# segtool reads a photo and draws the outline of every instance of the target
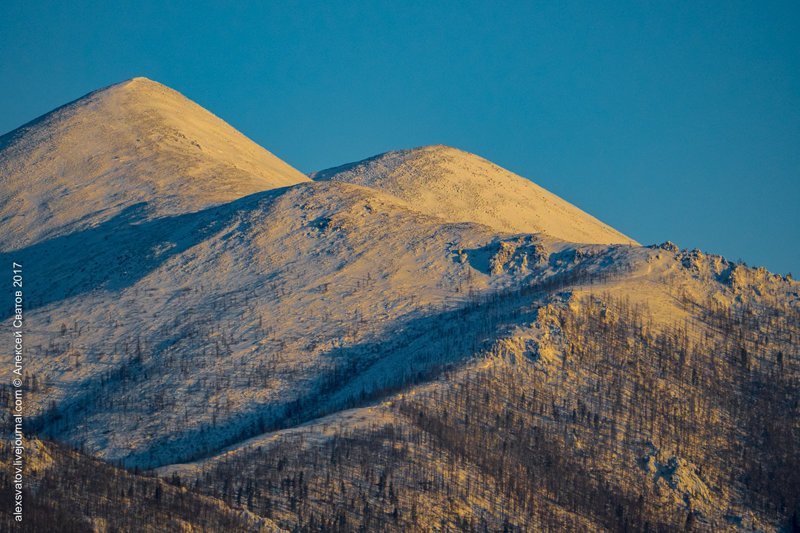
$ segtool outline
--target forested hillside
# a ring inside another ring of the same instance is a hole
[[[534,327],[540,341],[534,345],[525,331],[501,340],[478,361],[420,390],[394,396],[358,427],[314,426],[227,454],[195,470],[195,477],[182,482],[273,520],[284,527],[305,530],[423,530],[434,528],[474,531],[503,530],[719,531],[725,529],[769,530],[796,526],[800,491],[800,407],[796,393],[800,376],[795,348],[800,330],[799,311],[783,306],[712,308],[696,320],[656,325],[645,308],[602,294],[540,307]],[[688,309],[708,303],[688,300],[681,303]]]

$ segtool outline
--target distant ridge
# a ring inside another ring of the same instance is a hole
[[[342,181],[380,189],[407,201],[418,211],[437,216],[451,222],[476,222],[504,232],[523,233],[535,233],[542,232],[559,239],[572,242],[607,244],[620,243],[636,243],[632,239],[530,181],[500,167],[476,155],[443,145],[434,145],[414,149],[388,152],[362,161],[312,173],[312,180]]]

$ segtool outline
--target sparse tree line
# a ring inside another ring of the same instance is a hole
[[[54,531],[82,533],[88,531],[107,531],[111,532],[200,530],[205,531],[259,531],[260,522],[257,517],[243,516],[241,511],[229,508],[217,500],[197,494],[154,477],[144,476],[121,469],[53,443],[30,445],[26,453],[25,485],[23,491],[23,521],[21,525],[15,522],[8,505],[0,506],[0,531],[27,531],[37,533]],[[10,447],[2,442],[0,449],[4,467],[0,472],[0,498],[11,503],[13,496],[12,476],[9,467],[11,455]]]
[[[334,410],[382,398],[446,373],[449,385],[433,387],[421,395],[396,396],[393,402],[394,421],[356,430],[343,430],[324,442],[292,438],[220,462],[195,479],[171,478],[172,485],[224,499],[231,507],[245,509],[297,531],[426,530],[437,527],[468,531],[557,531],[601,527],[618,531],[714,530],[755,518],[761,526],[798,527],[800,484],[800,407],[798,398],[800,314],[795,306],[763,299],[727,305],[680,296],[690,318],[666,325],[653,319],[643,307],[605,294],[583,299],[577,307],[557,303],[541,306],[544,296],[599,279],[579,269],[557,277],[499,293],[474,296],[466,305],[418,321],[419,333],[408,336],[414,322],[404,322],[402,340],[368,344],[332,362],[310,394],[287,403],[284,409],[246,420],[228,440],[233,442]],[[84,400],[83,409],[127,408],[124,399],[102,392],[134,387],[148,378],[148,361],[157,356],[159,364],[180,365],[185,357],[167,348],[157,355],[136,338],[123,344],[127,363],[101,376]],[[547,329],[558,359],[518,358],[514,361],[490,356],[491,364],[463,370],[460,364],[474,354],[492,352],[482,339],[495,337],[499,327],[531,318]],[[354,390],[338,405],[326,405],[326,400],[392,353],[411,355],[399,376]],[[55,432],[71,423],[69,416],[81,416],[74,403],[65,414],[54,408],[39,419],[42,427]],[[251,385],[275,369],[267,356],[237,378]],[[439,344],[407,354],[407,339],[437,338]],[[173,399],[157,395],[144,398],[150,410],[164,409]],[[204,390],[224,390],[233,384],[222,378],[200,384]],[[689,494],[679,476],[696,480],[702,490]],[[44,386],[36,376],[27,376],[25,385],[34,391]],[[223,416],[228,408],[224,403],[208,406]],[[140,496],[152,506],[156,500],[143,489]],[[197,325],[189,327],[196,339],[205,335]],[[218,422],[216,417],[201,430],[210,433]],[[222,358],[228,340],[218,339]],[[656,464],[654,472],[647,470],[648,457]],[[130,497],[121,490],[109,499]],[[58,333],[67,338],[76,325]],[[7,389],[2,389],[0,399],[8,402]],[[214,450],[212,443],[197,456]]]
[[[563,349],[556,368],[539,366],[533,361],[501,362],[450,377],[451,383],[421,395],[401,397],[393,405],[399,421],[353,431],[344,431],[322,444],[289,438],[284,442],[236,456],[216,465],[196,479],[181,482],[273,519],[285,526],[305,531],[426,530],[435,526],[468,531],[548,531],[584,529],[588,524],[617,531],[717,530],[756,519],[754,527],[797,527],[800,489],[799,424],[797,353],[798,311],[792,308],[762,310],[774,319],[754,320],[746,305],[666,326],[654,323],[643,307],[605,295],[584,300],[578,310],[554,304],[541,311],[540,320],[555,331]],[[699,480],[702,489],[684,486],[678,476]],[[649,455],[657,457],[658,470],[651,472],[644,466]]]

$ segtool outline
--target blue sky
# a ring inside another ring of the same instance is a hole
[[[698,248],[783,273],[800,273],[800,2],[380,2],[169,2],[10,2],[0,5],[0,132],[9,131],[37,116],[97,88],[141,74],[171,86],[206,107],[305,173],[392,150],[439,142],[472,151],[529,178],[645,244],[671,239],[683,247]]]

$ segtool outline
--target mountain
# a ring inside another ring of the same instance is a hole
[[[501,232],[524,233],[544,233],[561,240],[573,242],[609,244],[615,243],[634,244],[633,240],[530,181],[506,170],[478,156],[450,147],[438,145],[408,150],[390,152],[358,162],[310,174],[313,180],[327,180],[347,182],[383,190],[412,204],[416,210],[439,217],[450,222],[478,222]]]
[[[0,161],[15,172],[3,177],[2,202],[23,191],[29,203],[5,215],[1,261],[22,263],[25,282],[25,428],[54,459],[45,473],[36,472],[28,498],[42,513],[65,514],[71,522],[137,528],[137,522],[114,521],[112,511],[129,506],[187,527],[246,531],[256,526],[297,531],[507,530],[777,531],[790,528],[800,512],[800,357],[800,285],[795,280],[668,243],[642,247],[554,196],[476,156],[441,146],[384,155],[308,179],[260,149],[205,156],[159,134],[168,115],[203,146],[200,132],[228,147],[219,121],[160,84],[138,79],[92,94],[62,119],[63,108],[4,138]],[[108,117],[122,117],[112,129],[151,140],[142,154],[102,132]],[[77,147],[102,143],[108,167],[99,174]],[[71,201],[64,199],[34,162],[40,149]],[[8,422],[14,392],[7,384],[0,387],[3,421]],[[164,100],[188,106],[199,119],[186,122],[189,113],[166,113]],[[251,146],[234,131],[229,146]],[[106,494],[107,507],[93,505],[98,490]],[[28,165],[41,177],[22,184]],[[10,310],[3,309],[0,321],[10,331]],[[529,202],[509,203],[508,190]],[[130,158],[116,166],[116,149]],[[125,115],[131,101],[143,112]],[[96,104],[104,113],[83,114]],[[478,194],[478,209],[466,201]]]
[[[622,248],[615,254],[582,249],[549,253],[547,262],[574,261],[576,268],[568,275],[473,299],[454,311],[433,313],[420,320],[418,326],[391,331],[377,350],[397,368],[402,358],[442,358],[450,349],[461,353],[455,364],[386,389],[378,402],[373,395],[350,403],[358,407],[248,439],[206,459],[158,468],[159,475],[192,481],[199,490],[212,495],[244,493],[250,511],[275,520],[281,527],[308,530],[440,530],[779,531],[797,520],[800,454],[795,444],[800,434],[797,341],[800,312],[797,283],[696,252],[679,251],[669,244],[635,251]],[[619,269],[610,272],[602,267],[611,258]],[[256,483],[276,488],[255,494]]]
[[[6,229],[0,236],[0,249],[10,250],[53,236],[97,225],[134,206],[144,209],[153,217],[179,214],[230,201],[251,194],[309,180],[304,175],[251,141],[223,121],[173,90],[145,78],[135,78],[89,94],[0,137],[0,221]]]

